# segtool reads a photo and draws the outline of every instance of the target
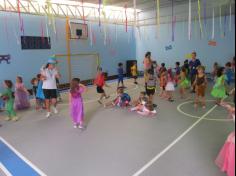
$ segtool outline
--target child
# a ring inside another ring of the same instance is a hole
[[[43,81],[44,79],[42,74],[38,74],[37,76],[38,80],[38,84],[36,96],[37,101],[38,105],[37,109],[38,111],[41,107],[41,109],[45,109],[46,105],[45,104],[45,98],[43,90]]]
[[[38,101],[36,97],[38,85],[38,78],[34,78],[31,80],[32,88],[32,92],[35,100],[36,110],[38,109]]]
[[[23,81],[22,77],[18,76],[17,76],[16,80],[15,91],[15,108],[18,110],[28,109],[30,106],[29,97],[29,93],[25,87],[23,83]]]
[[[220,171],[227,173],[228,176],[235,176],[235,132],[232,132],[228,137],[226,142],[222,149],[221,150],[215,162],[217,166],[222,170]],[[231,105],[226,104],[222,103],[221,105],[227,109],[231,115],[231,116],[235,121],[235,107],[231,107]]]
[[[196,109],[198,106],[199,102],[199,100],[201,104],[203,109],[207,108],[206,107],[205,93],[207,84],[207,79],[205,73],[205,67],[201,66],[200,65],[197,69],[198,72],[194,83],[195,90],[196,94],[195,101],[195,105],[194,105]]]
[[[220,105],[219,104],[221,103],[222,99],[223,99],[227,97],[226,92],[225,83],[225,79],[226,75],[225,77],[224,72],[225,68],[223,67],[222,67],[218,69],[217,72],[217,77],[216,82],[211,93],[212,96],[217,99],[216,104]]]
[[[1,97],[5,102],[6,111],[7,113],[7,117],[4,119],[7,121],[13,120],[14,121],[18,121],[18,117],[16,116],[16,112],[14,110],[14,98],[12,89],[13,85],[12,81],[8,80],[5,80],[4,83],[4,87],[6,88],[5,92],[1,95]]]
[[[60,82],[61,81],[57,78],[56,78],[57,92],[57,94],[58,102],[62,102],[61,94],[59,90]]]
[[[139,84],[137,82],[138,74],[137,63],[135,62],[133,62],[133,66],[131,68],[131,73],[134,80],[134,84]]]
[[[230,86],[233,80],[233,77],[234,73],[232,69],[232,65],[231,62],[227,62],[229,63],[226,63],[225,67],[225,71],[226,79],[227,86]]]
[[[216,80],[217,71],[219,67],[219,65],[216,61],[213,66],[212,76],[214,81]]]
[[[189,62],[190,61],[186,60],[184,61],[184,65],[181,67],[185,68],[186,72],[186,75],[189,80],[189,76],[190,70]]]
[[[157,113],[155,109],[154,108],[153,103],[150,101],[148,101],[148,102],[144,104],[140,104],[135,107],[131,109],[131,111],[135,111],[139,114],[143,116],[151,116],[156,114]]]
[[[4,105],[5,107],[3,99],[0,97],[0,112],[4,111]]]
[[[100,94],[101,94],[100,99],[98,101],[99,104],[102,104],[102,99],[105,98],[107,99],[111,97],[109,96],[107,96],[103,87],[105,87],[103,86],[110,87],[106,84],[105,79],[105,73],[102,72],[102,68],[98,68],[98,72],[95,81],[94,79],[94,83],[97,87],[97,93]]]
[[[120,87],[120,82],[122,85],[122,87],[126,87],[124,85],[124,74],[123,63],[119,63],[118,66],[118,71],[117,69],[118,73],[118,86],[116,87]]]
[[[71,80],[70,98],[70,110],[72,119],[74,124],[74,128],[85,129],[84,125],[83,127],[84,117],[84,112],[83,99],[81,94],[85,92],[87,89],[85,85],[80,84],[80,80],[79,78],[75,78]]]
[[[104,105],[104,107],[108,107],[111,106],[115,107],[115,106],[123,108],[123,107],[127,107],[130,106],[131,98],[127,93],[124,93],[124,89],[123,87],[119,87],[118,89],[117,87],[117,95],[116,99],[111,102],[108,103]]]
[[[157,80],[153,73],[149,70],[148,73],[148,78],[146,88],[146,92],[149,98],[149,101],[153,102],[153,96],[155,95],[157,83]]]
[[[175,91],[174,78],[171,67],[169,70],[168,68],[167,75],[167,82],[165,90],[166,90],[166,98],[169,99],[167,100],[171,102],[175,101],[173,99],[173,92]]]
[[[140,92],[140,94],[139,98],[132,103],[133,106],[138,106],[139,104],[143,104],[147,103],[148,99],[146,96],[146,92]]]
[[[184,99],[186,94],[186,90],[189,86],[190,88],[190,82],[187,77],[187,72],[185,67],[182,67],[181,72],[179,77],[179,81],[180,91],[181,99]]]
[[[160,96],[161,98],[165,98],[166,94],[166,90],[164,89],[166,89],[167,79],[167,70],[166,69],[162,69],[160,72],[160,90],[161,88]]]
[[[181,71],[180,64],[180,62],[176,62],[175,66],[176,64],[175,71],[175,87],[179,86],[178,85],[178,82]]]

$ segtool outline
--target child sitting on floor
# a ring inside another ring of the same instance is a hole
[[[139,98],[137,100],[133,101],[132,105],[135,106],[136,106],[143,103],[143,102],[147,102],[148,101],[148,97],[146,96],[146,92],[140,92]]]
[[[111,102],[108,103],[103,106],[105,107],[110,107],[108,106],[116,107],[114,106],[118,107],[122,107],[121,108],[130,106],[131,98],[127,93],[124,93],[124,89],[123,87],[119,87],[117,90],[117,95],[116,99]]]
[[[131,108],[132,113],[133,112],[136,111],[137,113],[144,116],[148,116],[155,115],[157,113],[155,109],[154,110],[153,102],[149,101],[148,102],[142,101],[141,103],[136,106],[137,107]]]

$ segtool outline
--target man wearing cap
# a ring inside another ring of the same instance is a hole
[[[192,58],[190,62],[189,61],[190,72],[190,76],[192,89],[192,93],[195,93],[195,88],[193,84],[194,84],[197,74],[197,69],[200,65],[201,67],[201,62],[200,60],[195,57],[197,57],[197,53],[195,52],[196,51],[192,52]]]
[[[50,106],[52,105],[53,110],[56,115],[58,112],[57,107],[56,109],[57,101],[57,86],[56,81],[57,77],[59,80],[60,76],[60,75],[58,71],[55,66],[57,63],[56,58],[54,57],[50,57],[45,67],[41,69],[41,73],[44,79],[43,82],[43,90],[45,98],[46,107],[47,111],[46,117],[49,118],[51,115],[51,110]]]

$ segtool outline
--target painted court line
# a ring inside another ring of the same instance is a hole
[[[10,144],[4,139],[1,137],[0,136],[0,141],[2,142],[12,151],[22,160],[34,170],[41,176],[47,176],[46,174],[37,167],[30,161],[19,152]]]
[[[4,176],[12,176],[12,174],[5,168],[1,162],[0,163],[0,173],[3,172]]]
[[[144,172],[156,162],[164,155],[174,146],[181,140],[193,129],[202,121],[212,112],[219,106],[217,105],[216,105],[213,107],[205,114],[198,120],[192,125],[182,134],[170,144],[168,146],[149,162],[145,165],[139,170],[134,174],[131,176],[139,176]],[[232,92],[236,89],[234,89],[229,93],[232,94]],[[227,97],[223,99],[224,101]]]

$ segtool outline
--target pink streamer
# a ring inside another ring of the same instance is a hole
[[[101,10],[102,0],[99,0],[99,10],[98,8],[99,14],[99,25],[101,28]]]
[[[44,29],[43,25],[44,27],[43,20],[41,20],[41,37],[43,44],[45,42],[44,39],[45,35],[44,34]]]
[[[125,19],[126,27],[126,32],[128,32],[128,23],[127,10],[127,3],[125,6],[125,17],[126,21]]]

